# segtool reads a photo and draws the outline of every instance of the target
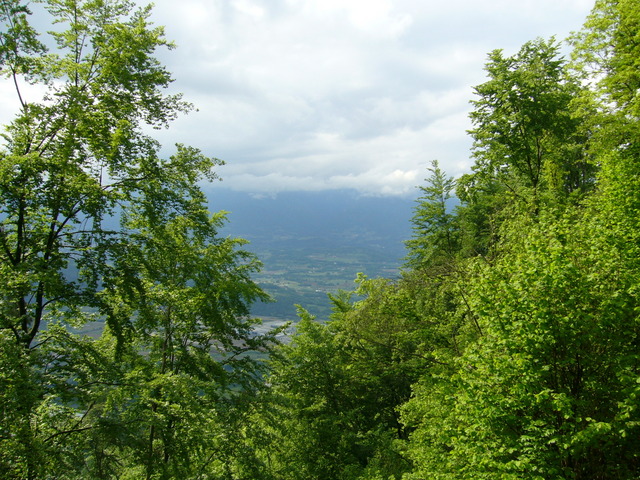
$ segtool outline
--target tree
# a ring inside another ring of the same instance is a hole
[[[589,211],[557,219],[549,214],[535,222],[519,219],[507,228],[501,257],[490,264],[478,264],[475,277],[468,284],[468,299],[484,333],[457,359],[457,374],[434,385],[423,383],[406,409],[408,418],[419,418],[411,449],[412,457],[418,466],[414,478],[561,478],[584,479],[605,478],[630,479],[638,476],[636,410],[629,408],[637,392],[637,297],[634,286],[638,271],[609,239],[622,233],[620,225],[613,231],[597,213]]]
[[[638,345],[638,199],[636,83],[639,9],[636,1],[598,1],[584,28],[574,39],[580,83],[591,89],[577,89],[560,75],[538,93],[528,81],[555,78],[534,73],[539,51],[523,50],[515,57],[505,60],[498,51],[489,65],[492,80],[477,89],[482,96],[473,114],[478,125],[474,131],[476,163],[473,173],[459,181],[462,229],[469,204],[486,207],[495,226],[492,256],[468,261],[463,287],[469,314],[477,321],[480,335],[454,358],[452,370],[440,375],[425,375],[413,386],[414,397],[401,409],[407,427],[416,427],[406,450],[416,469],[404,478],[542,479],[547,478],[595,479],[629,479],[638,477],[637,409]],[[512,214],[498,216],[488,208],[496,190],[503,205],[512,197],[534,204],[535,215],[521,209],[497,206]],[[574,189],[582,192],[579,203],[565,202],[563,210],[555,207]],[[584,176],[572,177],[571,164],[577,159]],[[547,108],[565,104],[567,114]]]
[[[304,311],[289,344],[281,346],[272,361],[268,407],[259,422],[270,439],[262,454],[274,478],[298,479],[357,478],[398,478],[410,466],[393,443],[407,437],[395,408],[408,399],[413,378],[420,366],[429,362],[416,352],[411,333],[402,329],[412,324],[410,299],[383,279],[371,280],[359,276],[357,293],[363,300],[353,303],[347,291],[331,297],[335,307],[331,321],[324,325]],[[403,305],[403,313],[394,318],[395,308]]]
[[[589,84],[599,100],[602,108],[612,111],[621,110],[637,118],[639,111],[639,105],[637,97],[637,90],[640,80],[636,68],[638,45],[637,41],[638,23],[640,22],[638,5],[633,0],[597,0],[591,13],[587,19],[583,29],[572,36],[571,41],[574,48],[573,55],[573,66]]]
[[[100,296],[107,323],[111,330],[119,329],[120,335],[113,335],[113,344],[124,343],[118,356],[131,367],[123,371],[122,387],[113,390],[104,403],[113,405],[104,414],[121,427],[119,432],[106,432],[101,441],[105,448],[119,447],[117,471],[136,472],[149,478],[189,478],[207,474],[225,478],[234,462],[231,445],[235,434],[227,429],[242,417],[243,402],[261,386],[260,365],[250,352],[267,352],[274,340],[273,335],[259,336],[252,331],[256,321],[249,318],[249,305],[257,299],[267,300],[267,296],[249,277],[260,267],[254,256],[239,248],[243,241],[216,236],[224,216],[216,215],[207,219],[208,212],[202,207],[200,214],[205,218],[172,216],[157,224],[149,222],[144,209],[127,211],[128,225],[134,231],[105,280],[105,287]],[[132,441],[117,442],[126,431]]]
[[[172,77],[154,55],[159,48],[173,48],[161,28],[150,26],[150,7],[138,8],[126,0],[46,0],[39,14],[56,26],[49,41],[41,41],[29,22],[30,10],[17,0],[0,1],[0,73],[14,84],[20,110],[4,131],[0,160],[0,347],[6,354],[0,366],[2,429],[0,435],[0,466],[3,478],[111,478],[115,475],[152,478],[194,473],[188,468],[213,469],[206,461],[223,442],[216,435],[224,419],[236,418],[243,385],[249,388],[257,372],[248,350],[267,347],[268,339],[254,336],[248,310],[251,302],[266,295],[249,279],[260,263],[241,248],[243,241],[216,237],[223,215],[211,216],[198,182],[217,178],[213,169],[223,162],[180,144],[172,157],[160,158],[160,144],[146,133],[147,127],[162,128],[192,107],[178,96],[165,94]],[[81,327],[87,320],[105,318],[108,326],[99,342],[78,336],[69,327]],[[34,84],[46,92],[40,101],[28,97],[23,85]],[[202,442],[197,455],[187,451]]]
[[[452,206],[448,203],[451,198],[455,185],[454,179],[446,176],[444,172],[439,168],[438,162],[434,160],[429,170],[430,176],[426,179],[427,185],[419,187],[422,195],[418,199],[411,222],[413,227],[413,237],[405,243],[408,249],[408,265],[417,268],[431,266],[443,261],[451,260],[459,248],[459,235],[455,221],[455,217],[450,211]]]
[[[517,54],[506,58],[501,50],[491,52],[485,68],[490,80],[474,88],[478,99],[471,102],[475,108],[470,115],[474,128],[469,132],[474,140],[473,148],[475,157],[474,176],[480,178],[478,183],[495,178],[517,198],[523,199],[537,208],[540,194],[545,190],[552,198],[561,199],[573,192],[587,189],[593,181],[593,169],[586,160],[579,128],[580,118],[572,116],[571,102],[579,90],[577,82],[566,75],[564,59],[559,58],[559,45],[553,40],[539,40],[525,43]]]
[[[638,34],[640,26],[640,7],[636,2],[628,0],[599,0],[585,23],[585,27],[572,38],[574,49],[573,66],[582,82],[589,85],[591,89],[583,91],[578,104],[589,116],[588,126],[592,134],[589,147],[603,170],[599,178],[599,187],[611,201],[607,207],[617,212],[618,221],[635,222],[640,211],[640,202],[638,177],[639,173],[640,143],[638,123],[640,119],[640,103],[637,92],[640,87],[640,77],[638,73],[638,60],[640,53]]]
[[[359,274],[355,291],[330,295],[335,310],[327,323],[318,322],[304,310],[290,342],[279,347],[273,359],[265,405],[254,422],[265,445],[258,449],[273,478],[295,479],[310,478],[375,479],[398,479],[413,469],[406,452],[413,426],[402,422],[399,409],[411,398],[413,385],[422,378],[452,373],[453,361],[478,332],[470,318],[453,282],[420,269],[413,273],[408,271],[399,280],[371,279]]]
[[[170,75],[152,55],[157,48],[171,45],[163,38],[162,28],[148,28],[149,8],[133,12],[130,5],[121,1],[69,2],[52,0],[45,5],[55,21],[69,28],[52,33],[57,49],[56,53],[42,53],[26,20],[27,10],[12,2],[3,2],[2,19],[9,27],[3,37],[3,73],[12,77],[21,106],[16,118],[7,128],[5,149],[1,152],[0,195],[2,199],[1,264],[6,281],[3,296],[3,327],[11,330],[18,341],[30,347],[48,314],[78,318],[79,307],[92,304],[91,293],[100,269],[95,252],[119,232],[103,227],[103,221],[136,195],[138,190],[152,181],[162,182],[165,192],[176,190],[173,200],[188,208],[188,200],[182,201],[179,195],[193,192],[195,179],[213,175],[209,172],[218,162],[186,149],[169,161],[158,159],[159,144],[141,132],[144,124],[160,127],[189,107],[176,96],[165,96],[162,91],[171,81]],[[22,82],[42,85],[48,92],[40,103],[28,101],[20,88]],[[173,171],[174,175],[158,176],[159,171]],[[69,273],[78,270],[78,281]],[[183,171],[184,178],[174,176]]]

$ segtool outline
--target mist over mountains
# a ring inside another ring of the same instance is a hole
[[[257,197],[247,193],[215,188],[208,194],[211,211],[228,211],[228,222],[220,233],[246,239],[251,243],[246,247],[263,261],[264,268],[255,278],[277,302],[270,304],[257,304],[252,313],[262,317],[272,317],[279,320],[297,320],[295,304],[299,304],[321,318],[327,318],[330,312],[330,303],[326,295],[341,290],[353,290],[355,276],[360,272],[372,277],[397,277],[405,255],[404,241],[411,237],[410,221],[415,203],[412,199],[397,197],[367,197],[350,190],[310,192],[283,192],[271,197]]]
[[[351,190],[339,190],[312,192],[283,192],[271,197],[257,197],[247,193],[221,189],[216,189],[209,194],[210,208],[214,211],[224,210],[228,212],[228,223],[225,227],[223,233],[245,238],[251,242],[250,250],[260,251],[277,245],[294,244],[311,246],[329,251],[333,248],[366,248],[383,254],[388,260],[400,262],[405,253],[404,243],[411,235],[410,219],[415,201],[407,198],[362,196]]]

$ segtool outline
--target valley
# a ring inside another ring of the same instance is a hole
[[[359,271],[371,277],[383,277],[392,278],[398,275],[405,254],[404,241],[411,236],[410,220],[414,201],[409,199],[381,197],[362,197],[351,191],[281,193],[276,197],[256,198],[244,193],[227,191],[219,191],[210,196],[222,210],[228,211],[228,222],[222,233],[248,239],[247,249],[257,255],[263,264],[263,270],[253,278],[274,298],[275,303],[261,303],[254,305],[251,313],[270,322],[297,321],[296,305],[300,305],[320,319],[326,320],[332,311],[327,294],[343,290],[351,290],[355,287],[354,280]]]

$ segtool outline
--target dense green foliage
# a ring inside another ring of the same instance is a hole
[[[640,381],[639,264],[638,108],[640,5],[630,0],[599,0],[583,29],[570,40],[574,49],[570,63],[561,57],[556,40],[528,42],[513,56],[491,51],[486,67],[488,81],[476,87],[471,116],[474,164],[472,172],[454,181],[434,161],[416,204],[406,266],[400,279],[391,281],[360,278],[357,290],[333,297],[335,312],[328,324],[315,323],[304,311],[298,331],[273,362],[271,393],[280,407],[268,417],[274,442],[267,445],[274,478],[399,479],[632,479],[640,477],[638,386]],[[455,191],[459,204],[448,202]]]
[[[162,127],[190,105],[163,92],[172,79],[154,56],[156,48],[172,46],[148,22],[149,11],[120,0],[48,0],[42,4],[58,25],[49,50],[29,24],[29,10],[17,0],[1,1],[0,68],[15,88],[21,109],[5,130],[0,165],[0,474],[7,479],[66,478],[185,478],[290,480],[510,479],[623,480],[640,478],[640,69],[640,5],[634,0],[598,0],[582,31],[571,37],[572,59],[564,60],[555,39],[529,41],[514,55],[491,51],[486,65],[487,81],[476,87],[472,115],[473,171],[454,181],[434,161],[415,207],[405,266],[398,280],[358,276],[355,291],[330,295],[333,312],[328,323],[299,308],[300,321],[285,343],[255,333],[249,307],[268,296],[251,280],[261,265],[240,240],[218,235],[225,216],[208,212],[198,181],[215,178],[213,170],[220,162],[179,144],[173,157],[161,159],[157,142],[144,133],[147,125]],[[97,318],[106,324],[98,339],[78,334],[75,328]],[[30,101],[20,87],[27,81],[48,92],[40,102]]]
[[[209,213],[199,181],[216,177],[212,169],[221,163],[181,144],[169,159],[159,157],[160,144],[145,133],[149,126],[160,128],[191,107],[177,96],[164,93],[172,77],[153,55],[158,48],[170,47],[161,29],[149,26],[149,8],[135,9],[132,3],[119,0],[50,0],[43,3],[40,15],[48,15],[56,30],[43,42],[29,25],[29,10],[17,0],[0,2],[0,65],[3,77],[14,84],[20,108],[5,130],[0,159],[0,391],[0,477],[5,478],[230,478],[249,458],[238,453],[240,435],[234,426],[250,408],[252,393],[260,387],[260,364],[247,353],[268,349],[272,338],[255,335],[248,310],[253,301],[267,297],[250,277],[260,267],[255,257],[242,249],[243,241],[216,235],[224,216]],[[95,318],[107,322],[100,339],[78,336],[73,329]],[[23,91],[26,83],[46,92],[41,100],[32,100]]]

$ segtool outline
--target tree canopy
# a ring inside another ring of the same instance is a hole
[[[571,37],[572,58],[565,60],[555,39],[529,41],[514,56],[497,49],[489,54],[486,66],[487,81],[476,87],[471,113],[474,165],[471,172],[454,181],[433,161],[415,206],[406,264],[399,280],[361,279],[354,292],[334,296],[335,314],[327,324],[313,324],[306,313],[298,331],[275,364],[273,385],[286,406],[283,423],[299,427],[280,434],[279,445],[297,445],[278,455],[278,478],[296,478],[289,454],[308,468],[327,454],[333,469],[308,478],[399,479],[633,479],[640,474],[637,439],[638,331],[638,187],[637,42],[639,7],[634,1],[598,0],[583,29]],[[373,426],[360,422],[317,438],[317,426],[333,427],[370,409],[378,420]],[[348,450],[333,450],[335,446],[368,445],[364,460]],[[311,417],[301,413],[312,407]]]
[[[299,320],[282,342],[278,330],[259,335],[250,305],[269,298],[252,277],[262,266],[243,240],[219,235],[226,215],[210,212],[200,182],[216,179],[221,161],[181,143],[165,158],[149,127],[164,128],[192,107],[179,96],[166,93],[172,77],[155,55],[159,49],[173,48],[161,28],[149,24],[150,7],[140,8],[125,0],[44,0],[38,3],[39,26],[49,20],[53,30],[49,37],[31,27],[29,6],[18,0],[1,0],[0,9],[0,74],[14,87],[19,108],[3,132],[0,162],[0,476],[9,479],[129,479],[406,480],[431,479],[630,480],[640,477],[640,327],[640,185],[639,112],[640,5],[635,0],[597,0],[582,29],[570,38],[571,53],[566,60],[556,39],[534,39],[511,56],[500,49],[488,53],[485,82],[475,87],[471,105],[472,171],[454,180],[433,160],[416,201],[405,265],[394,280],[357,275],[355,289],[330,293],[333,315],[324,322],[300,307]],[[101,328],[92,337],[78,331],[93,321]]]
[[[29,24],[30,9],[17,0],[0,2],[0,64],[2,76],[14,85],[20,108],[3,132],[4,143],[0,155],[0,336],[2,354],[1,383],[0,471],[3,478],[189,478],[200,476],[231,476],[234,435],[225,430],[242,416],[248,393],[259,387],[260,365],[256,358],[269,350],[274,338],[255,334],[249,313],[251,302],[268,297],[250,277],[261,267],[256,257],[244,250],[244,241],[217,235],[225,215],[210,213],[199,182],[218,178],[214,170],[222,162],[191,147],[178,144],[170,158],[160,156],[160,144],[148,134],[149,127],[162,128],[192,107],[179,96],[165,93],[173,78],[155,55],[160,48],[173,48],[161,27],[153,27],[149,21],[150,7],[139,8],[123,0],[52,0],[41,3],[39,24],[49,21],[53,27],[46,40]],[[77,335],[76,329],[93,320],[105,325],[98,339]],[[23,87],[36,84],[43,98],[32,98]]]

